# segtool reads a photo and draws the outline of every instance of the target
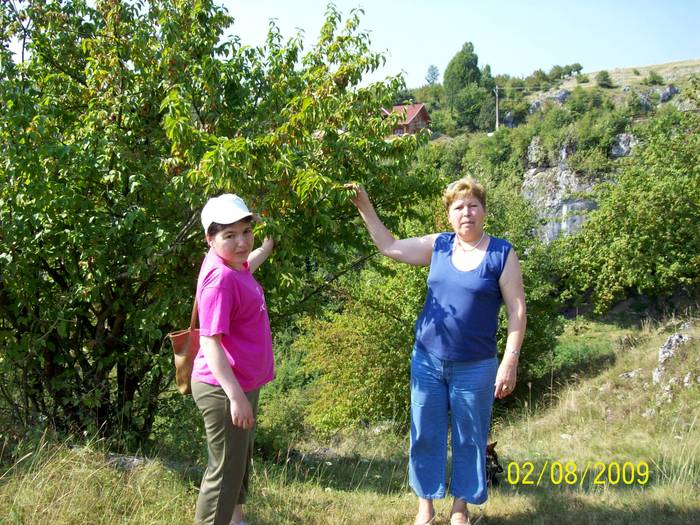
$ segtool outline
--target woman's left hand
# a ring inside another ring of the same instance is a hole
[[[498,369],[495,384],[495,398],[502,399],[511,394],[515,388],[517,377],[517,361],[511,363],[505,357]]]

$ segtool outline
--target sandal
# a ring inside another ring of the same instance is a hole
[[[450,524],[452,525],[456,525],[456,523],[454,520],[454,516],[461,514],[466,518],[466,525],[470,525],[471,524],[470,517],[468,513],[469,512],[463,512],[461,513],[454,513],[450,519]]]

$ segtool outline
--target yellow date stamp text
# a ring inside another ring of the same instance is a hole
[[[506,482],[512,485],[533,486],[541,486],[542,484],[576,486],[582,487],[587,483],[594,486],[645,485],[650,481],[650,469],[647,461],[640,461],[636,462],[628,461],[621,462],[615,461],[606,462],[598,461],[581,464],[574,461],[545,461],[542,465],[530,461],[508,463],[506,471]]]

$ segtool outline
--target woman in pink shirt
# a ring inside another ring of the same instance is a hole
[[[275,377],[270,326],[263,290],[251,274],[271,255],[274,244],[270,238],[265,239],[260,248],[253,250],[253,215],[240,197],[232,194],[223,194],[208,201],[200,215],[210,249],[201,266],[197,286],[197,295],[200,332],[200,351],[195,360],[192,378],[193,397],[204,418],[208,448],[208,462],[197,501],[195,523],[205,525],[244,525],[242,506],[245,502],[251,461],[259,389]]]

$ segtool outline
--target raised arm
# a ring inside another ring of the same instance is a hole
[[[250,272],[253,273],[271,254],[274,248],[274,241],[270,237],[266,237],[260,247],[250,252],[247,260]]]
[[[396,239],[393,235],[380,220],[364,188],[358,185],[347,185],[356,192],[352,200],[358,210],[374,243],[382,254],[400,262],[420,266],[428,266],[431,260],[434,243],[438,234],[432,234],[420,237],[401,239]]]

